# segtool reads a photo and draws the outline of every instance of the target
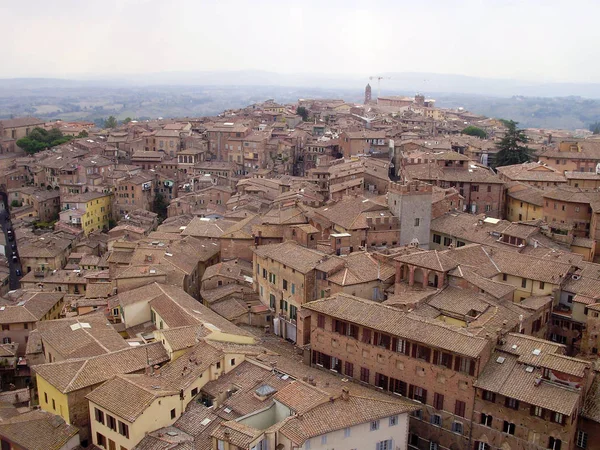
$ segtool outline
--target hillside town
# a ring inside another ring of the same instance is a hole
[[[338,99],[300,99],[294,104],[281,104],[272,99],[210,117],[130,120],[102,128],[87,122],[43,121],[31,116],[0,120],[0,255],[0,438],[2,449],[211,450],[542,450],[595,449],[600,441],[600,139],[589,131],[522,129],[533,158],[521,164],[499,165],[499,145],[511,123],[459,109],[443,109],[427,97],[377,96],[367,84],[362,105]],[[32,152],[19,146],[41,129],[64,137],[65,142]]]

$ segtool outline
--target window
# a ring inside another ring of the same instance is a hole
[[[509,434],[514,435],[515,433],[515,424],[513,423],[511,423],[505,420],[503,424],[503,432]]]
[[[305,442],[304,446],[306,450],[310,450],[311,448],[311,443],[310,439],[306,441]],[[224,450],[224,448],[222,449]],[[219,450],[221,450],[220,448]]]
[[[8,331],[9,329],[9,325],[7,324],[2,324],[2,331]]]
[[[460,422],[453,422],[452,425],[452,432],[463,435],[463,424]]]
[[[389,419],[389,425],[390,427],[395,426],[398,424],[398,416],[391,416]]]
[[[452,238],[448,237],[444,237],[444,246],[450,246],[452,243]]]
[[[455,404],[455,415],[462,417],[465,417],[465,412],[466,406],[465,402],[458,400],[457,400]]]
[[[297,307],[293,306],[295,305],[290,305],[290,319],[292,320],[296,320],[297,316]]]
[[[559,450],[561,449],[561,445],[562,443],[560,439],[557,439],[553,437],[549,437],[548,449],[555,450]]]
[[[295,294],[295,285],[293,282],[291,285],[291,293],[294,294]]]
[[[270,308],[273,310],[275,310],[276,300],[275,295],[271,294],[270,293],[269,300],[270,304]],[[261,292],[262,290],[262,285],[261,287]]]
[[[531,414],[532,416],[536,416],[542,418],[544,417],[544,409],[538,406],[532,406],[531,409]]]
[[[523,278],[521,284],[522,288],[526,288],[527,284],[527,280]]]
[[[353,363],[345,361],[344,373],[345,375],[351,378],[353,378]]]
[[[420,218],[415,218],[414,225],[415,227],[419,227],[420,225]]]
[[[563,414],[556,412],[554,412],[552,416],[552,421],[556,423],[563,424],[565,423],[565,417]]]
[[[323,435],[322,437],[321,435],[321,443],[322,445],[326,445],[327,443],[327,435]]]
[[[439,410],[443,410],[444,402],[444,395],[438,393],[434,393],[434,398],[433,405],[435,409]]]
[[[360,381],[367,383],[369,383],[370,376],[370,372],[368,368],[362,367],[361,368],[360,377]]]
[[[502,280],[505,281],[507,281],[507,274],[503,274],[502,276]]]
[[[414,400],[415,400],[424,404],[426,403],[427,391],[424,389],[420,387],[411,385],[410,388],[413,391],[411,396],[409,392],[409,397],[410,397]]]
[[[431,424],[437,426],[442,426],[442,420],[441,415],[436,414],[432,414],[430,420]]]
[[[392,441],[390,438],[389,440],[381,441],[376,444],[376,450],[391,450],[393,449],[392,445]]]
[[[482,413],[481,415],[480,424],[489,427],[491,427],[493,422],[493,417],[490,415]]]
[[[287,292],[288,288],[288,284],[287,280],[283,279],[283,290],[286,290]]]
[[[577,447],[585,449],[587,446],[588,437],[587,433],[580,430],[577,431],[576,439],[576,443]]]
[[[232,358],[230,361],[230,365],[233,366],[235,366],[236,360],[235,362],[235,358]]]
[[[438,450],[439,448],[438,443],[434,442],[435,441],[430,441],[429,450]]]
[[[100,423],[104,424],[104,412],[100,410],[97,408],[95,408],[95,420]]]
[[[490,448],[489,444],[482,442],[476,442],[475,447],[476,450],[490,450]]]
[[[370,431],[377,431],[379,428],[380,423],[379,420],[375,420],[370,423]]]
[[[366,343],[370,343],[371,341],[371,330],[369,329],[363,328],[362,338],[362,342]]]
[[[118,422],[119,430],[119,434],[126,437],[127,438],[129,438],[129,429],[128,425],[120,421]]]
[[[108,414],[106,416],[107,421],[106,423],[107,427],[114,431],[118,430],[117,429],[117,423],[116,419],[112,416]]]
[[[519,401],[513,398],[507,397],[506,396],[505,402],[505,406],[512,409],[518,410],[519,406]]]
[[[195,397],[198,393],[198,388],[194,388],[193,390],[192,388],[191,395],[193,397]]]
[[[322,328],[322,330],[325,326],[325,316],[324,316],[320,314],[317,317],[317,324],[318,328]]]
[[[541,281],[539,283],[539,287],[540,289],[544,289],[545,285],[545,283]]]
[[[46,392],[44,392],[44,395],[45,403],[48,404],[48,396]]]
[[[441,236],[436,234],[433,234],[433,242],[437,244],[440,244],[441,242]]]
[[[98,445],[102,447],[106,448],[106,440],[105,436],[100,433],[96,433],[96,440]]]
[[[491,402],[495,402],[495,393],[490,391],[484,390],[482,396],[484,400]]]
[[[351,429],[348,427],[344,429],[344,438],[346,438],[350,437],[351,433]]]

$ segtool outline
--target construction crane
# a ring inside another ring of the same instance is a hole
[[[370,76],[369,79],[372,80],[377,79],[378,83],[378,94],[377,96],[379,99],[380,95],[380,83],[382,79],[391,79],[391,77],[374,76]]]

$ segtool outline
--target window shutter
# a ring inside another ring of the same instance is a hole
[[[434,350],[433,355],[433,364],[438,364],[439,360],[439,352],[438,350]]]
[[[394,337],[393,339],[392,337],[392,351],[396,352],[398,349],[398,339]]]
[[[423,399],[422,403],[425,404],[426,404],[427,396],[427,391],[426,389],[422,389],[423,393]]]
[[[418,345],[414,344],[412,346],[412,357],[415,358],[416,358],[417,354],[417,346]]]
[[[334,332],[336,331],[336,327],[337,319],[332,319],[332,331]]]
[[[535,406],[533,405],[531,405],[530,410],[530,415],[533,416],[535,415]]]
[[[405,345],[405,349],[404,354],[408,356],[409,355],[410,355],[411,344],[410,342],[406,342]]]
[[[459,356],[455,356],[454,359],[454,370],[456,371],[460,371],[461,358]]]
[[[414,387],[413,385],[409,385],[409,398],[412,399],[413,399],[414,395]]]
[[[475,374],[475,362],[474,360],[470,360],[469,373],[470,376],[474,376]]]
[[[379,334],[381,333],[375,332],[374,334],[374,338],[373,345],[378,345],[379,343]]]

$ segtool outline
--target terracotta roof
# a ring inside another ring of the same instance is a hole
[[[328,400],[301,414],[297,417],[293,417],[282,426],[280,432],[298,444],[302,444],[308,439],[346,428],[396,415],[408,413],[420,408],[405,400],[397,399],[391,399],[387,401],[350,395],[345,399],[340,396],[332,400]]]
[[[109,379],[117,374],[131,373],[143,370],[147,367],[166,362],[170,358],[161,343],[156,342],[145,345],[131,347],[118,351],[90,358],[82,358],[34,366],[34,371],[62,393],[68,393],[88,387],[97,385]]]
[[[569,416],[574,413],[580,397],[581,392],[543,380],[541,370],[532,366],[533,370],[527,369],[527,365],[519,362],[516,356],[502,352],[495,352],[473,386],[478,388],[494,392],[532,405],[537,406]]]
[[[527,181],[534,182],[539,181],[543,182],[566,183],[566,179],[563,174],[553,168],[537,162],[531,162],[527,163],[498,167],[497,172],[512,180],[519,181]]]
[[[581,414],[584,417],[595,422],[600,423],[600,374],[595,373],[593,381],[590,388],[587,393]]]
[[[386,306],[379,303],[342,293],[338,293],[331,297],[306,304],[304,308],[380,331],[442,349],[465,355],[474,358],[478,357],[485,349],[489,343],[484,339],[476,337],[464,329],[454,328],[437,321],[409,317],[398,309]]]
[[[66,424],[62,417],[40,410],[36,410],[21,414],[0,422],[0,435],[21,448],[31,450],[58,450],[64,448],[71,438],[77,435],[79,431],[76,427]]]
[[[64,298],[65,293],[45,292],[37,292],[24,295],[17,304],[0,306],[0,323],[8,324],[9,323],[27,323],[39,321],[45,315],[58,303]]]
[[[193,325],[189,326],[185,326],[169,328],[160,330],[164,340],[166,341],[173,352],[192,347],[197,344],[199,338],[209,335],[211,331],[206,329],[201,325]]]
[[[366,283],[379,280],[388,281],[395,276],[395,267],[391,264],[374,259],[368,252],[353,252],[342,259],[345,267],[327,278],[329,281],[342,286],[346,286],[355,284]]]
[[[152,403],[155,400],[161,397],[174,395],[179,396],[179,391],[169,387],[166,378],[155,377],[143,374],[130,374],[128,375],[118,375],[113,378],[94,390],[86,396],[87,399],[123,419],[131,423],[135,421]]]
[[[339,258],[326,255],[318,251],[306,248],[299,245],[292,241],[287,241],[280,244],[272,244],[259,246],[252,251],[261,258],[269,258],[275,260],[300,272],[305,274],[315,269],[318,265],[327,260],[332,259],[338,260]]]
[[[37,329],[43,342],[49,345],[65,359],[71,358],[90,357],[121,350],[129,347],[127,343],[114,329],[108,322],[103,313],[99,312],[78,317],[38,322]]]

